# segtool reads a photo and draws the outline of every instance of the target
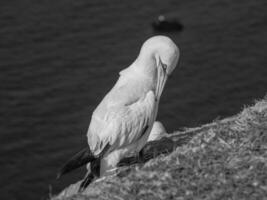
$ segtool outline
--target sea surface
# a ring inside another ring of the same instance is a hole
[[[143,42],[152,35],[163,34],[169,36],[178,44],[181,54],[179,65],[166,85],[160,104],[158,120],[162,121],[168,132],[196,126],[236,114],[244,107],[263,97],[267,92],[267,61],[266,57],[267,47],[267,11],[266,0],[238,0],[234,1],[226,0],[187,1],[168,0],[164,1],[156,0],[138,1],[102,0],[59,0],[55,1],[15,0],[0,2],[0,198],[9,200],[22,199],[32,200],[47,199],[49,194],[57,193],[71,183],[75,182],[84,176],[85,170],[81,169],[57,181],[55,179],[57,171],[62,164],[75,153],[86,146],[86,133],[92,112],[117,79],[119,71],[126,67],[134,61]],[[184,26],[184,31],[159,33],[153,31],[151,23],[160,13],[177,18]]]

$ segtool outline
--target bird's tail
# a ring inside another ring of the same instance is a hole
[[[97,159],[92,153],[89,147],[86,147],[76,154],[69,160],[64,164],[60,170],[57,175],[57,179],[58,179],[63,175],[86,164],[90,162],[95,161]]]

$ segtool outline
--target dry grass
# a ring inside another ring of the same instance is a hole
[[[118,176],[110,178],[91,184],[83,194],[75,194],[78,183],[71,186],[54,199],[68,200],[73,199],[82,200],[101,199],[128,199],[126,200],[137,199],[153,200],[158,199],[166,200],[175,199],[179,200],[200,199],[210,200],[221,199],[267,199],[267,98],[258,102],[253,106],[246,108],[238,115],[233,117],[206,125],[201,128],[186,130],[183,134],[187,132],[197,132],[191,140],[168,155],[162,155],[149,161],[143,165],[135,165],[122,170]]]

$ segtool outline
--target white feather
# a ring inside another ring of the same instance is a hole
[[[148,141],[152,141],[159,140],[163,137],[167,135],[166,129],[164,127],[162,123],[158,121],[155,121],[153,125],[152,129],[149,135]]]
[[[162,36],[157,36],[151,38],[144,43],[138,57],[132,65],[120,72],[120,77],[115,85],[97,107],[93,113],[87,134],[88,142],[90,149],[96,157],[101,153],[108,143],[110,147],[101,160],[101,176],[109,174],[109,171],[114,169],[119,161],[130,152],[134,151],[139,152],[146,143],[153,124],[157,115],[159,99],[168,76],[176,66],[179,56],[179,52],[177,47],[169,38]],[[162,67],[163,64],[168,66],[165,72]],[[159,66],[158,61],[161,61]]]

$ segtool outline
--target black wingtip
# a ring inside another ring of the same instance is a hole
[[[58,179],[65,174],[86,164],[96,159],[93,155],[89,148],[89,147],[82,149],[81,151],[76,154],[69,160],[65,163],[59,171],[57,175],[56,179]]]
[[[95,176],[94,174],[90,172],[91,173],[88,173],[81,183],[78,190],[79,193],[83,192],[92,181],[94,180]]]

